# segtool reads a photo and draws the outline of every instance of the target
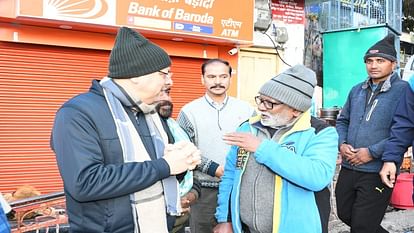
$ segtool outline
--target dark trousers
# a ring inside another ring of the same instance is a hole
[[[207,188],[201,187],[201,193],[200,197],[196,202],[196,203],[191,206],[190,215],[190,223],[191,233],[211,233],[216,224],[215,215],[217,204],[217,200],[218,188]]]
[[[341,168],[335,190],[338,217],[346,224],[351,227],[351,233],[388,233],[380,224],[385,214],[385,211],[389,203],[392,192],[392,189],[383,184],[378,173],[370,173],[360,172],[344,168]]]
[[[322,190],[317,192],[315,192],[315,198],[319,213],[321,221],[322,231],[322,233],[328,233],[328,226],[331,208],[330,201],[330,191],[328,187],[326,187]]]

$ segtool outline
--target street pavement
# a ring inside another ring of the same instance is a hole
[[[394,208],[390,206],[387,209],[387,210],[381,225],[387,230],[391,233],[414,233],[414,209],[403,210]],[[337,166],[336,173],[334,177],[333,182],[331,186],[331,206],[332,208],[329,225],[329,233],[350,233],[350,228],[346,225],[337,217],[336,210],[336,205],[335,196],[333,191],[336,183],[339,170],[340,166]],[[411,167],[414,168],[414,161],[413,159]]]
[[[391,233],[414,233],[414,209],[408,210],[401,210],[393,209],[391,206],[387,211],[381,225],[387,230]],[[329,233],[350,233],[349,227],[344,224],[335,216],[331,220],[329,224]]]

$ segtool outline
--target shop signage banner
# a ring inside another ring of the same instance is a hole
[[[61,20],[75,22],[114,26],[127,26],[136,28],[181,34],[193,35],[199,37],[209,37],[221,39],[252,42],[253,36],[253,24],[254,0],[244,0],[242,5],[239,0],[19,0],[19,5],[18,16],[32,17],[56,20]]]
[[[272,0],[271,6],[272,10],[273,20],[279,21],[283,21],[286,24],[304,24],[305,20],[304,4],[304,0]]]

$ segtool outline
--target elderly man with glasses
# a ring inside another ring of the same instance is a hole
[[[241,125],[236,132],[226,134],[223,138],[226,143],[232,146],[228,154],[224,173],[219,188],[218,204],[216,217],[219,224],[214,228],[214,233],[235,232],[297,232],[318,233],[323,232],[314,193],[325,188],[331,181],[334,174],[338,146],[337,141],[338,137],[334,128],[329,126],[317,131],[315,127],[311,125],[311,118],[309,110],[316,81],[315,72],[301,65],[296,65],[268,81],[261,88],[255,99],[260,114]]]

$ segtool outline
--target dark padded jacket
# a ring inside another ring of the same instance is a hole
[[[392,126],[391,131],[391,135],[385,145],[385,150],[383,155],[382,160],[388,162],[395,162],[399,167],[403,159],[403,155],[409,146],[414,146],[414,76],[409,80],[410,88],[406,88],[406,93],[402,97],[399,102],[393,118]]]
[[[351,145],[355,148],[368,148],[373,160],[358,166],[353,166],[346,160],[342,160],[342,167],[362,172],[374,173],[378,173],[381,169],[383,163],[382,158],[385,147],[385,143],[390,135],[391,122],[399,100],[409,84],[405,81],[401,80],[397,73],[394,72],[389,79],[385,80],[382,85],[377,88],[380,92],[375,92],[371,95],[369,79],[356,85],[351,89],[346,102],[336,122],[336,127],[339,137],[339,145],[346,143]],[[367,98],[371,96],[372,101],[368,103]]]
[[[130,108],[124,107],[137,130],[146,149],[152,160],[139,163],[135,162],[124,164],[122,151],[115,124],[99,83],[95,79],[88,93],[81,94],[67,101],[57,112],[51,138],[51,146],[56,155],[59,170],[64,182],[64,188],[71,232],[101,233],[105,232],[118,233],[129,233],[134,232],[134,225],[129,194],[146,188],[158,181],[169,176],[170,170],[167,162],[163,159],[156,159],[155,152],[147,125],[143,114],[139,113],[135,116]]]

